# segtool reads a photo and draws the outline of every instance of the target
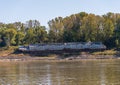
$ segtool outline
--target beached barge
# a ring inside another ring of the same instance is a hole
[[[26,46],[19,46],[19,50],[21,51],[32,52],[44,52],[47,51],[45,52],[50,51],[73,51],[88,50],[105,50],[106,48],[106,46],[100,42],[73,42],[71,43],[58,43],[44,44],[33,44]]]

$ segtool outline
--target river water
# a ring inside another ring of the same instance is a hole
[[[80,61],[72,62],[74,61],[64,62],[43,62],[39,61],[29,62],[0,62],[0,85],[120,85],[120,60],[82,60],[84,61]]]

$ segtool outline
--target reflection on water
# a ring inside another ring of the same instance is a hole
[[[8,62],[0,63],[0,85],[120,85],[120,60],[94,60],[92,61],[88,61],[70,62],[51,62],[53,63],[45,62]]]

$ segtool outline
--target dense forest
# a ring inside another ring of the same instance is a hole
[[[48,20],[49,29],[46,29],[46,27],[41,25],[39,21],[37,20],[30,20],[25,22],[27,23],[18,22],[10,23],[6,24],[1,22],[0,25],[0,45],[1,47],[6,46],[13,46],[24,45],[40,43],[53,43],[72,42],[89,42],[87,41],[96,42],[103,42],[106,46],[110,48],[115,47],[119,47],[120,45],[120,14],[118,13],[112,13],[110,12],[104,15],[100,15],[90,14],[83,12],[79,12],[81,13],[73,14],[72,15],[62,18],[64,17],[56,17],[56,18],[49,21]]]

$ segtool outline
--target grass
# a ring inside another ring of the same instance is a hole
[[[6,56],[11,54],[15,52],[18,48],[17,46],[12,46],[8,48],[6,47],[1,47],[0,50],[0,56]]]
[[[96,55],[115,55],[119,52],[117,50],[111,49],[110,50],[106,50],[99,52],[101,51],[97,52],[94,52],[91,54]]]

